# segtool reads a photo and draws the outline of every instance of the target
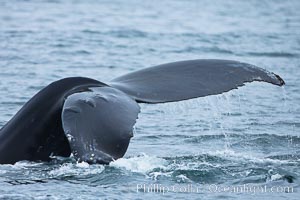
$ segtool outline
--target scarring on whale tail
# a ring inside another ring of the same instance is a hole
[[[139,103],[165,103],[218,94],[237,88],[248,82],[261,81],[280,86],[284,85],[284,80],[275,74],[250,64],[227,60],[201,59],[203,60],[191,60],[165,64],[140,70],[117,78],[106,84],[89,78],[77,77],[66,78],[52,83],[40,91],[25,104],[21,109],[0,131],[0,164],[12,164],[20,160],[41,161],[48,161],[53,156],[69,156],[73,154],[76,160],[91,163],[107,164],[113,160],[123,157],[128,147],[132,134],[133,127],[140,111]]]

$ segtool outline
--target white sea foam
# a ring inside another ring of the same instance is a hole
[[[117,160],[110,163],[110,167],[111,166],[119,168],[124,168],[127,170],[134,172],[142,173],[145,174],[152,171],[157,168],[165,169],[167,165],[167,161],[165,159],[156,157],[157,156],[151,156],[144,154],[140,155],[142,156],[137,156],[129,158],[121,158]]]
[[[80,175],[89,175],[98,174],[102,173],[105,167],[102,165],[90,165],[87,163],[83,162],[81,163],[76,163],[78,164],[70,163],[65,163],[61,165],[57,168],[50,171],[47,173],[51,176],[61,176]]]
[[[17,162],[13,165],[12,166],[13,168],[20,169],[28,168],[33,167],[40,166],[44,164],[41,162],[36,162],[24,161],[20,161],[18,162]]]
[[[271,181],[275,181],[279,180],[283,178],[283,176],[277,173],[278,174],[271,175],[270,180]]]

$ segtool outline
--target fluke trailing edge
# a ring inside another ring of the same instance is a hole
[[[25,104],[21,109],[0,131],[0,164],[12,164],[20,160],[41,161],[49,161],[51,156],[60,156],[69,157],[72,152],[76,160],[91,163],[106,164],[113,160],[123,157],[127,149],[130,140],[133,135],[132,130],[140,110],[138,103],[158,103],[171,102],[219,94],[243,86],[245,82],[262,81],[280,86],[284,85],[284,81],[277,75],[250,64],[227,60],[205,59],[201,60],[193,60],[170,63],[143,69],[114,79],[107,84],[89,78],[77,77],[65,78],[52,83],[40,91]]]

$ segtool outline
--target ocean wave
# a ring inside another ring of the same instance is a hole
[[[299,57],[299,54],[297,53],[281,52],[248,52],[244,54],[246,54],[246,55],[258,57],[275,57],[290,58],[294,58]]]

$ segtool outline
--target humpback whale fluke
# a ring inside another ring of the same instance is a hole
[[[21,109],[0,131],[0,164],[12,164],[20,160],[43,161],[49,161],[51,156],[68,156],[72,153],[77,161],[84,161],[90,163],[107,164],[113,160],[123,157],[126,152],[130,139],[133,135],[132,130],[140,110],[138,103],[165,103],[218,94],[237,88],[248,82],[261,81],[280,86],[285,84],[280,76],[250,64],[235,61],[211,59],[202,59],[170,63],[147,68],[118,77],[107,84],[92,79],[81,77],[66,78],[52,83],[40,91],[25,104]]]
[[[201,60],[191,60],[165,64],[143,69],[117,78],[112,81],[110,85],[123,91],[133,97],[136,101],[146,103],[160,103],[184,100],[199,97],[201,97],[223,93],[243,85],[247,82],[262,81],[281,86],[285,83],[279,76],[250,64],[227,60],[221,60],[203,59]]]

